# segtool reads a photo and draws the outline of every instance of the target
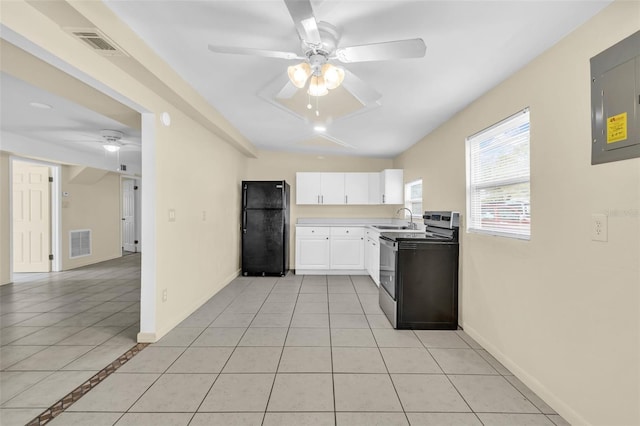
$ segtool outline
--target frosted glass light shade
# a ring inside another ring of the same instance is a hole
[[[311,77],[311,81],[309,85],[308,92],[309,95],[318,97],[320,96],[324,96],[328,94],[328,90],[323,77],[321,76],[314,75]]]
[[[290,80],[297,88],[301,88],[305,87],[307,81],[312,72],[309,64],[305,62],[288,67],[288,75]]]
[[[345,75],[344,69],[329,64],[325,64],[322,68],[322,73],[326,86],[330,91],[338,87],[343,82]]]
[[[112,144],[106,144],[102,146],[106,151],[111,152],[116,152],[120,150],[120,146]]]

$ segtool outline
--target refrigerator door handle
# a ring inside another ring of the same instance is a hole
[[[244,185],[243,190],[243,208],[246,208],[247,206],[247,185]]]
[[[246,210],[243,210],[242,228],[243,233],[246,233],[246,224],[247,214]]]

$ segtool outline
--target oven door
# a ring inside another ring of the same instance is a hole
[[[380,285],[393,300],[396,301],[396,270],[398,247],[398,243],[393,241],[382,238],[380,238]]]

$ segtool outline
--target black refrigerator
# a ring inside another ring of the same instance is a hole
[[[289,270],[289,212],[290,188],[286,181],[242,181],[242,276],[285,276]]]

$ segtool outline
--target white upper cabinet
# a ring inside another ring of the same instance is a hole
[[[338,204],[345,204],[345,173],[321,173],[321,204],[333,205]]]
[[[380,204],[404,204],[403,169],[389,169],[379,173],[338,173],[300,172],[296,173],[296,205],[342,205],[346,204],[353,205]]]
[[[321,173],[299,172],[296,175],[296,204],[320,204],[321,196]]]
[[[382,201],[381,199],[382,204],[404,204],[404,198],[403,175],[403,169],[384,169],[381,174],[380,185]]]
[[[368,204],[382,204],[382,193],[380,185],[381,177],[381,173],[367,173],[369,182],[368,187]]]
[[[369,173],[345,173],[344,185],[345,189],[345,204],[355,204],[360,205],[365,204],[369,204]]]

